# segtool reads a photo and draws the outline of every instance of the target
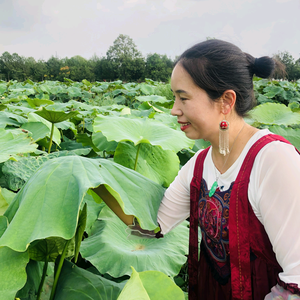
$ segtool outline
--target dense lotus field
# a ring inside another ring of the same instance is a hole
[[[176,119],[169,113],[174,101],[169,84],[159,83],[149,79],[142,83],[102,82],[43,81],[39,83],[27,82],[0,82],[0,299],[16,299],[112,300],[143,299],[185,299],[187,295],[187,278],[186,263],[188,251],[188,220],[160,239],[140,239],[127,236],[126,227],[91,189],[103,184],[118,201],[125,213],[135,215],[143,228],[157,231],[156,214],[165,189],[174,179],[180,168],[198,150],[209,145],[201,140],[191,141],[181,132]],[[300,149],[299,125],[300,121],[300,82],[274,81],[255,79],[254,84],[258,104],[251,112],[245,121],[259,128],[269,128],[272,132],[282,135]]]

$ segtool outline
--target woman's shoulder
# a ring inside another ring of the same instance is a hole
[[[283,173],[290,168],[300,167],[300,158],[299,154],[294,146],[290,143],[283,140],[278,140],[274,139],[273,141],[267,144],[260,150],[255,159],[254,165],[254,169],[261,170],[265,169],[267,171],[271,166],[274,170],[276,169],[277,171],[282,170]],[[263,130],[262,134],[260,138],[266,135],[270,134],[276,136],[268,130]]]
[[[276,152],[278,155],[280,151],[281,152],[285,153],[288,149],[288,152],[292,150],[292,151],[296,151],[295,147],[288,141],[285,139],[281,140],[281,136],[278,136],[267,129],[263,129],[256,132],[249,141],[247,145],[247,152],[250,150],[253,145],[264,137],[266,136],[270,136],[274,138],[274,140],[272,140],[263,147],[258,155],[267,155],[271,152],[277,151]],[[279,137],[279,139],[275,138]]]
[[[294,155],[292,156],[298,156],[298,154],[296,148],[287,140],[281,136],[276,135],[267,129],[263,130],[258,131],[259,134],[257,138],[257,141],[265,136],[269,135],[274,138],[273,140],[263,147],[261,151],[260,150],[260,155],[266,158],[272,154],[277,155],[277,159],[278,159],[280,155],[287,155],[291,153]]]

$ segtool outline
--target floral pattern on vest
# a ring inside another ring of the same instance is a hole
[[[198,207],[199,224],[202,232],[202,252],[204,249],[207,258],[217,272],[220,277],[224,279],[229,277],[230,275],[229,246],[229,201],[233,184],[233,182],[228,190],[222,191],[218,188],[212,197],[209,197],[209,192],[205,181],[202,177]]]

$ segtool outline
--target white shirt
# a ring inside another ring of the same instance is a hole
[[[292,145],[278,141],[274,141],[266,145],[258,154],[254,162],[250,177],[248,192],[248,198],[255,214],[260,221],[264,226],[271,242],[278,262],[284,271],[278,275],[283,282],[290,283],[296,283],[300,288],[300,156]],[[164,235],[184,220],[189,217],[190,209],[190,183],[193,177],[194,168],[197,157],[202,150],[200,150],[184,165],[173,182],[166,191],[160,206],[158,213],[158,221]],[[257,140],[263,136],[271,133],[269,130],[265,129],[259,131],[253,135],[246,145],[239,157],[235,162],[225,173],[221,174],[218,180],[219,186],[224,186],[223,190],[227,190],[232,182],[234,182],[237,176],[244,159],[250,148]],[[203,178],[206,180],[208,191],[216,179],[216,172],[219,174],[213,163],[210,149],[205,159],[203,167]]]

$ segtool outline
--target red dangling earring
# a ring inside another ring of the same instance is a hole
[[[219,125],[219,153],[225,155],[229,154],[230,150],[229,152],[229,122],[224,119],[224,120],[221,121]]]

